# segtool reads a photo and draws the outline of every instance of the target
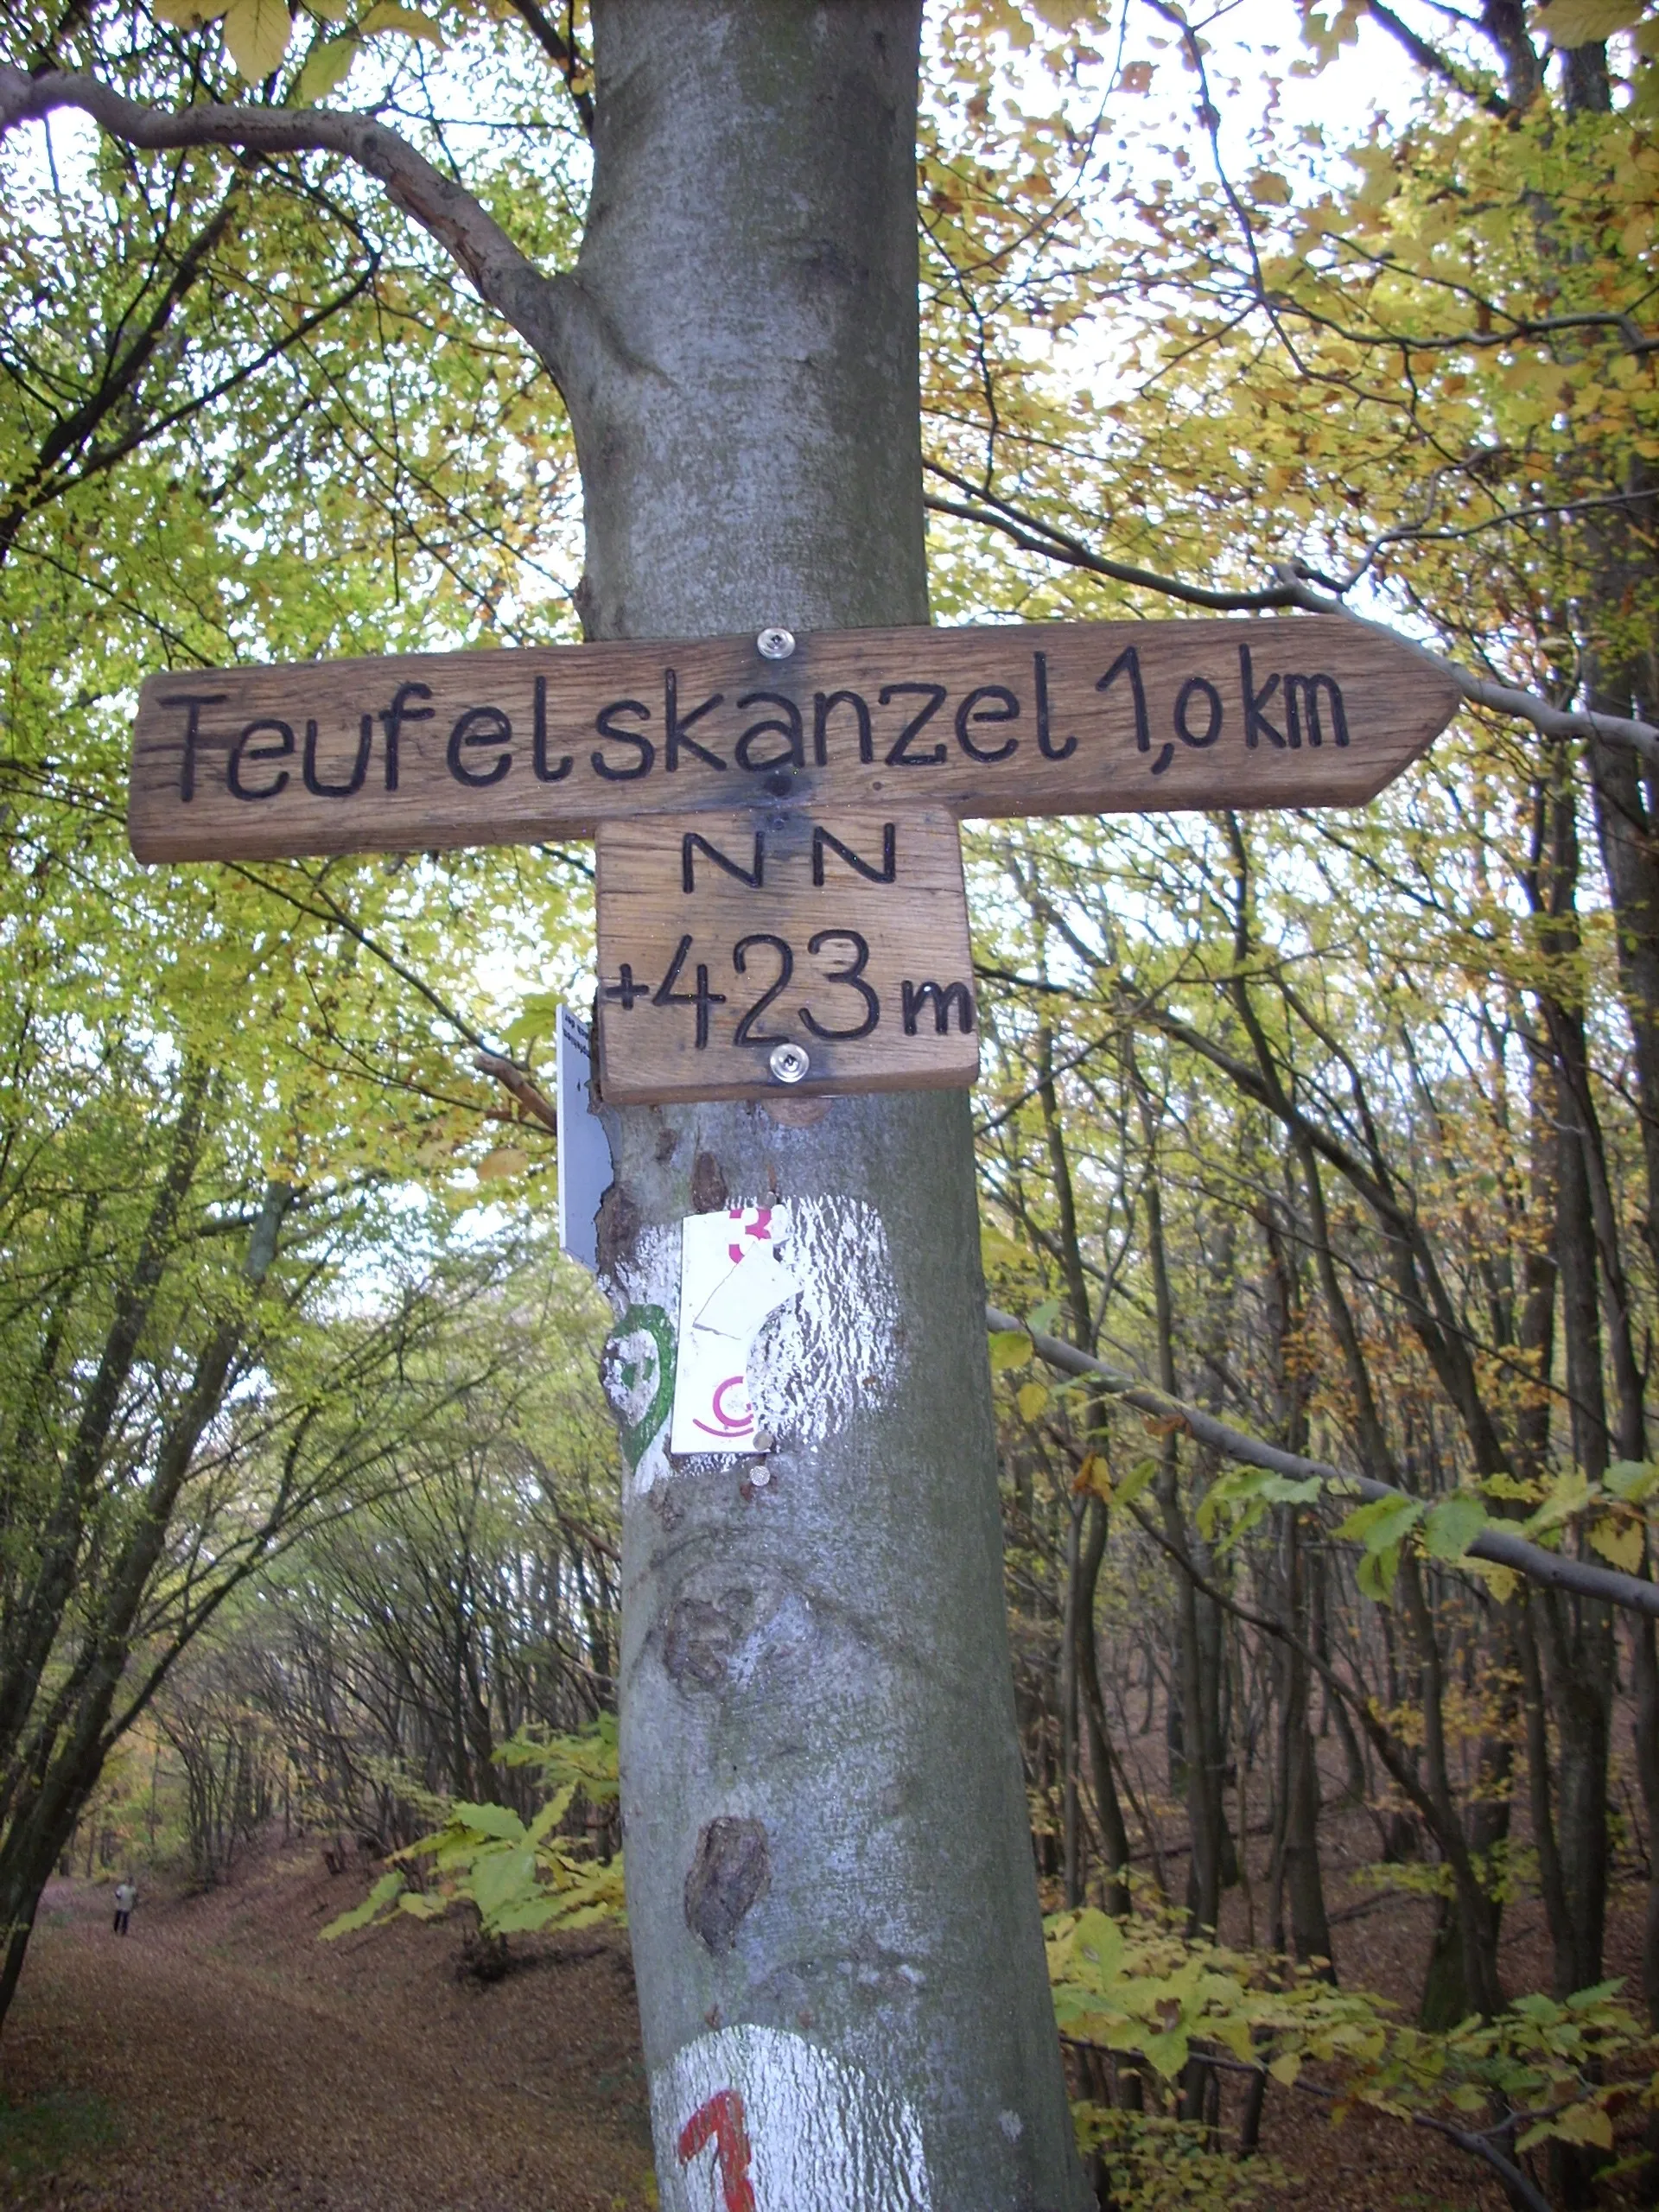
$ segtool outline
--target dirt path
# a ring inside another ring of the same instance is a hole
[[[543,1943],[522,1971],[487,1990],[456,1983],[457,1930],[411,1923],[323,1946],[316,1930],[360,1896],[363,1885],[323,1875],[314,1853],[257,1863],[232,1885],[204,1899],[142,1899],[126,1941],[111,1935],[105,1886],[62,1881],[48,1891],[0,2054],[0,2090],[13,2110],[49,2099],[35,2118],[0,2127],[0,2202],[140,2212],[196,2212],[196,2208],[325,2208],[335,2212],[636,2212],[646,2203],[651,2149],[626,1946],[587,1936]]]

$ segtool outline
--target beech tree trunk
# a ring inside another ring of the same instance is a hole
[[[620,1318],[607,1372],[627,1442],[620,1719],[629,1905],[664,2206],[757,2205],[760,2212],[887,2207],[996,2212],[1083,2205],[1046,1979],[1014,1714],[969,1109],[959,1093],[612,1112],[616,1179],[601,1212],[601,1266]],[[595,188],[577,276],[604,334],[604,372],[566,382],[588,499],[584,620],[594,636],[672,636],[922,622],[927,619],[918,399],[915,121],[919,7],[905,0],[594,0]],[[812,1281],[764,1413],[777,1440],[760,1484],[752,1461],[668,1459],[664,1390],[677,1312],[678,1224],[689,1213],[748,1202],[793,1209],[796,1268]]]

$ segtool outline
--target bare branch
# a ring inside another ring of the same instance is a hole
[[[1029,1330],[1018,1319],[988,1306],[986,1320],[994,1331],[1017,1331],[1030,1336],[1036,1356],[1059,1370],[1089,1377],[1107,1393],[1160,1420],[1179,1420],[1197,1439],[1230,1459],[1299,1480],[1313,1480],[1365,1501],[1408,1501],[1410,1493],[1389,1484],[1279,1448],[1058,1339]],[[1541,1584],[1659,1618],[1659,1584],[1545,1549],[1496,1525],[1488,1525],[1468,1547],[1470,1554]]]
[[[1069,533],[1056,529],[1005,499],[973,490],[972,500],[950,501],[930,496],[925,505],[999,532],[1024,549],[1049,559],[1187,603],[1230,613],[1294,609],[1338,616],[1395,642],[1428,666],[1450,677],[1466,702],[1506,717],[1527,721],[1545,737],[1596,740],[1637,752],[1650,767],[1659,768],[1659,725],[1592,710],[1559,708],[1522,689],[1484,678],[1425,646],[1390,625],[1357,613],[1328,592],[1317,588],[1294,563],[1275,563],[1276,587],[1233,592],[1205,588],[1098,555]],[[927,464],[931,473],[960,486],[963,480],[936,462]]]
[[[477,1070],[499,1082],[526,1111],[556,1134],[558,1125],[556,1111],[536,1084],[516,1064],[500,1055],[480,1050],[474,1055],[474,1065]]]
[[[211,105],[172,111],[137,104],[86,74],[51,72],[31,77],[10,65],[0,65],[0,135],[65,108],[84,112],[113,138],[149,151],[218,144],[269,156],[324,152],[346,159],[382,183],[395,203],[424,228],[461,268],[485,301],[525,338],[561,388],[575,371],[574,353],[597,336],[579,288],[569,276],[547,276],[528,259],[475,197],[434,168],[407,140],[369,116],[356,111]]]

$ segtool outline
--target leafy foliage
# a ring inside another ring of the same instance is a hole
[[[602,1715],[589,1732],[545,1740],[522,1738],[500,1748],[504,1764],[533,1768],[552,1791],[528,1824],[508,1807],[493,1803],[451,1802],[438,1829],[403,1849],[360,1905],[335,1919],[321,1933],[325,1941],[389,1921],[401,1912],[423,1921],[440,1917],[458,1903],[472,1906],[486,1938],[624,1920],[626,1911],[620,1858],[594,1861],[591,1847],[558,1832],[579,1799],[600,1807],[617,1796],[617,1740],[614,1719]],[[414,1886],[404,1869],[431,1859],[435,1886]]]

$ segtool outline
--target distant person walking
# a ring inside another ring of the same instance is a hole
[[[130,1879],[124,1879],[117,1885],[113,1895],[114,1909],[113,1932],[124,1936],[128,1933],[130,1916],[137,1900],[137,1891]]]

